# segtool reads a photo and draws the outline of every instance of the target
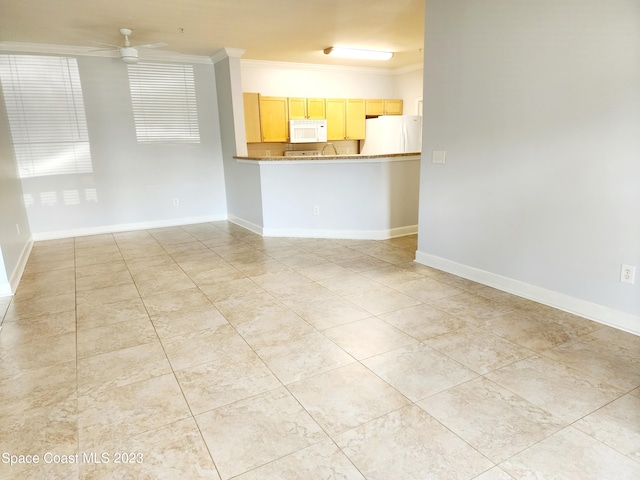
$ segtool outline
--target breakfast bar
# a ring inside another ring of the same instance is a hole
[[[234,160],[252,186],[252,192],[248,192],[243,201],[258,202],[253,211],[259,211],[262,225],[248,225],[245,218],[229,218],[237,223],[260,232],[263,236],[329,238],[384,239],[417,232],[420,153],[373,155],[282,156],[272,157],[248,156],[235,156]]]

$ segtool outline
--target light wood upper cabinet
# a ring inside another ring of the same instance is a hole
[[[286,97],[274,97],[260,96],[260,120],[262,136],[262,142],[288,142],[288,102]]]
[[[366,116],[393,115],[403,115],[403,99],[366,99]]]
[[[403,99],[388,99],[384,101],[384,115],[403,115]]]
[[[331,98],[326,100],[327,133],[327,138],[329,141],[336,140],[344,140],[345,136],[346,119],[345,104],[345,99],[335,99]]]
[[[366,99],[366,116],[378,116],[384,114],[384,100],[380,99]]]
[[[307,114],[309,119],[326,119],[326,104],[324,98],[307,98]]]
[[[297,98],[291,97],[288,99],[289,119],[326,119],[325,98]]]
[[[356,140],[365,139],[365,121],[366,117],[365,112],[366,105],[364,99],[346,99],[346,118],[345,139],[352,140]]]
[[[248,93],[244,92],[243,97],[246,139],[247,143],[259,143],[262,141],[260,121],[260,95],[257,93]]]

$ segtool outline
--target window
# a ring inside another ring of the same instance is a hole
[[[128,65],[129,80],[136,132],[138,142],[189,143],[200,143],[193,70],[192,65],[142,63],[144,64]]]
[[[77,62],[75,58],[48,56],[16,55],[0,55],[0,73],[16,158],[20,178],[62,174],[92,173],[92,164],[84,105]]]

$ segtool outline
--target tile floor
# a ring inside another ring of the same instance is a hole
[[[36,242],[16,296],[0,300],[0,478],[334,479],[640,479],[640,338],[617,330],[414,263],[416,236],[380,241],[263,238],[226,222]],[[39,464],[25,463],[28,455],[39,455]]]

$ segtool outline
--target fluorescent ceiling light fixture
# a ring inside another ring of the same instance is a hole
[[[340,47],[330,47],[323,50],[326,55],[344,58],[350,58],[372,60],[388,60],[392,58],[394,52],[378,51],[357,49]]]

